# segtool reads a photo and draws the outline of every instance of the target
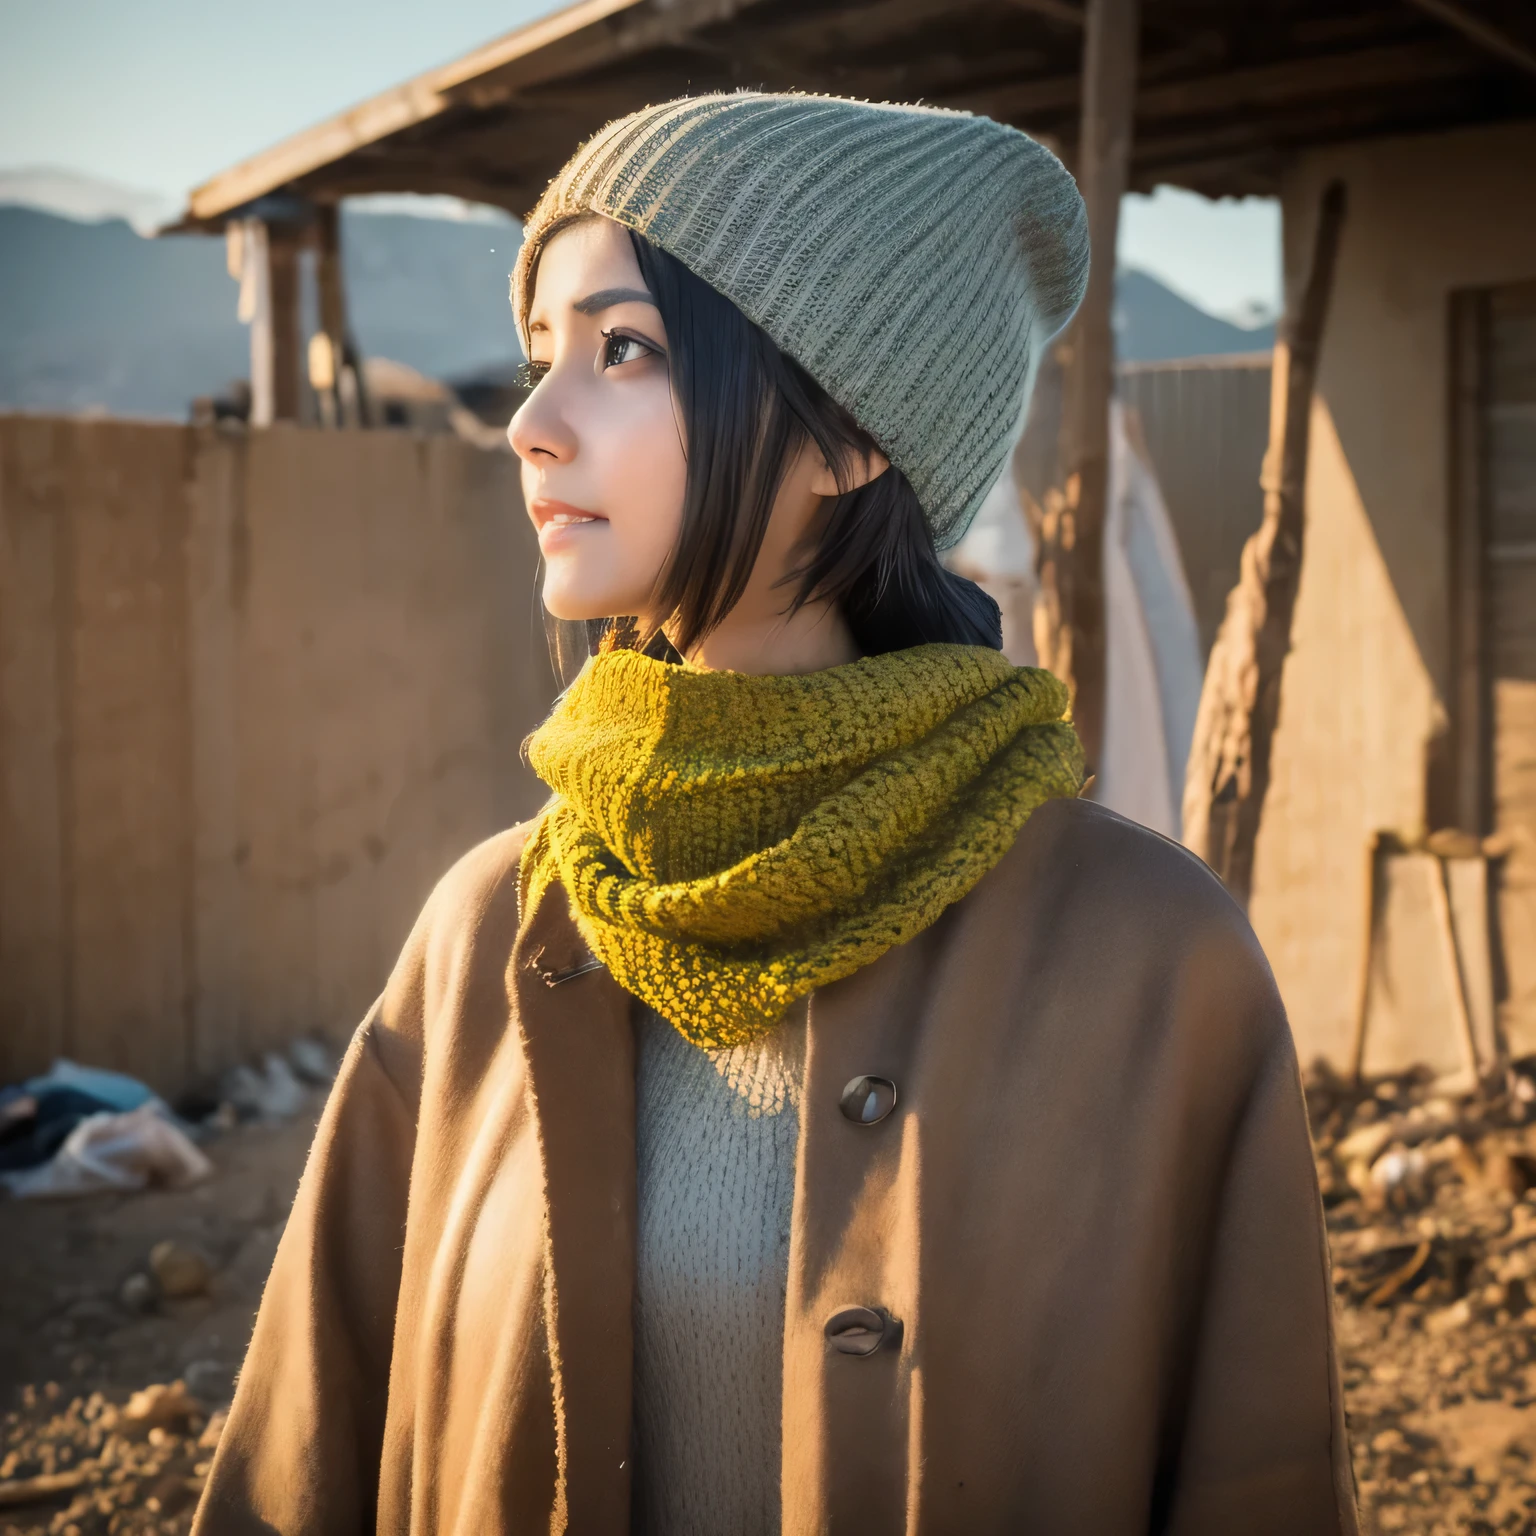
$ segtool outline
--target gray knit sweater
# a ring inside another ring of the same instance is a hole
[[[781,1372],[789,1241],[804,1064],[804,1006],[762,1040],[730,1051],[700,1051],[647,1009],[639,1018],[637,1077],[638,1235],[635,1323],[635,1531],[651,1536],[766,1536],[780,1529]]]

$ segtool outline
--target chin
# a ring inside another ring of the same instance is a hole
[[[607,618],[633,612],[633,598],[625,594],[585,588],[579,585],[556,582],[546,579],[542,594],[543,606],[553,618],[570,621],[584,621]]]

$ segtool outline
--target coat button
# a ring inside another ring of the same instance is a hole
[[[897,1101],[897,1091],[893,1082],[886,1078],[865,1075],[854,1078],[845,1086],[840,1101],[841,1113],[852,1123],[871,1126],[886,1118],[893,1110]]]
[[[885,1344],[898,1345],[902,1334],[902,1323],[882,1312],[869,1308],[856,1306],[840,1309],[825,1324],[825,1337],[838,1352],[856,1356],[871,1356]]]

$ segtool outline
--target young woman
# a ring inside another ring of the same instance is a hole
[[[473,850],[441,883],[347,1056],[284,1237],[198,1519],[204,1533],[917,1532],[1324,1536],[1356,1529],[1330,1324],[1328,1269],[1296,1065],[1282,1008],[1252,932],[1205,868],[1179,848],[1080,799],[1081,757],[1056,680],[1003,661],[995,607],[938,563],[1003,466],[1042,346],[1078,303],[1088,261],[1082,203],[1061,164],[1022,134],[967,115],[810,97],[745,94],[670,102],[615,124],[577,154],[530,217],[513,291],[535,389],[509,429],[545,560],[544,603],[597,647],[529,748],[553,795],[540,817]]]

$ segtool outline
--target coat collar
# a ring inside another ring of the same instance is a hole
[[[562,885],[555,881],[522,922],[508,974],[508,991],[527,1061],[543,1165],[547,1201],[546,1304],[557,1423],[559,1498],[571,1530],[627,1529],[631,1472],[632,1318],[635,1254],[635,1051],[629,998],[593,958],[575,926]]]

